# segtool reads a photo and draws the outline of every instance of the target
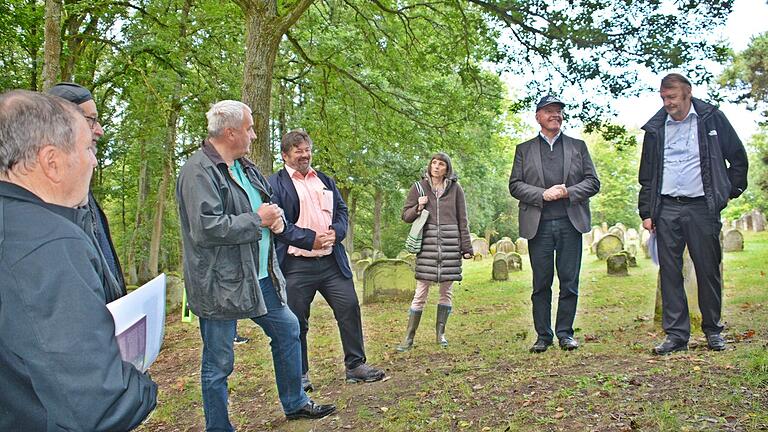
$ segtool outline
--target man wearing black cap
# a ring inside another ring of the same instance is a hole
[[[82,204],[88,211],[92,221],[93,233],[97,247],[107,264],[113,280],[107,277],[105,283],[106,297],[108,303],[126,294],[125,282],[119,260],[112,241],[106,216],[96,200],[93,194],[89,189],[87,202]],[[104,135],[104,131],[100,123],[96,105],[89,90],[75,83],[62,82],[55,85],[49,89],[47,93],[60,97],[77,105],[81,108],[92,133],[93,145],[95,149],[97,141]]]
[[[586,145],[583,141],[566,136],[561,131],[563,102],[550,94],[540,100],[536,107],[536,120],[542,128],[538,136],[517,146],[508,188],[512,196],[519,200],[519,226],[520,236],[528,239],[529,253],[533,275],[533,291],[532,295],[533,319],[538,338],[529,351],[536,353],[544,352],[553,344],[554,335],[558,337],[560,347],[565,350],[573,350],[579,347],[574,337],[573,323],[577,306],[579,275],[582,251],[582,234],[590,231],[591,221],[588,199],[599,191],[600,183]],[[560,287],[555,333],[551,328],[551,287],[556,266]]]

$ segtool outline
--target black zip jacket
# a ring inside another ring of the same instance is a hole
[[[718,214],[727,205],[728,200],[740,196],[747,187],[748,158],[744,146],[724,114],[714,106],[696,98],[692,98],[693,107],[698,115],[698,131],[700,162],[704,193],[709,210]],[[662,182],[665,132],[666,111],[662,108],[641,128],[645,130],[638,179],[641,186],[638,198],[638,208],[641,219],[651,218],[655,220],[658,215]]]

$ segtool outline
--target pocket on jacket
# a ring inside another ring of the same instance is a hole
[[[219,246],[216,253],[212,270],[218,282],[225,284],[230,284],[234,282],[239,283],[243,278],[243,273],[242,264],[240,258],[240,245]]]

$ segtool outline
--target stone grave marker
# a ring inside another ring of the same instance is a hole
[[[522,255],[527,255],[528,253],[528,240],[524,238],[520,237],[515,241],[516,252]]]
[[[509,272],[507,260],[506,253],[501,252],[494,255],[492,269],[492,279],[495,281],[504,281],[508,280],[509,276]]]
[[[623,242],[620,238],[613,234],[607,234],[598,241],[596,248],[596,254],[598,259],[603,260],[611,255],[623,250]]]
[[[412,299],[415,289],[415,273],[412,267],[406,261],[395,259],[382,259],[373,262],[365,269],[364,274],[363,303],[366,304],[387,301],[408,301]]]
[[[522,265],[522,258],[520,254],[516,252],[507,253],[506,259],[507,263],[507,268],[509,272],[518,272],[523,270]]]
[[[724,252],[732,252],[743,251],[744,247],[744,241],[742,233],[737,229],[733,229],[726,232],[724,236],[723,243],[723,248]]]
[[[365,258],[367,259],[362,259],[357,261],[353,264],[352,268],[356,277],[358,281],[363,281],[365,269],[373,262],[370,258]]]
[[[512,240],[507,237],[504,237],[496,243],[496,253],[500,253],[502,252],[506,253],[511,252],[516,252],[515,244]]]
[[[476,254],[489,255],[489,247],[488,243],[485,238],[474,238],[471,243],[474,253]]]
[[[606,261],[607,265],[607,272],[609,275],[620,276],[628,276],[628,261],[626,253],[616,253],[607,257]]]

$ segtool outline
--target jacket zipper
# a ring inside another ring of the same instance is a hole
[[[439,198],[435,193],[436,197],[436,203],[437,211],[436,209],[437,229],[437,249],[438,253],[437,266],[437,282],[439,283],[441,280],[442,255],[441,244],[440,214],[439,208],[439,204],[440,198],[445,192],[443,189],[443,193]]]

